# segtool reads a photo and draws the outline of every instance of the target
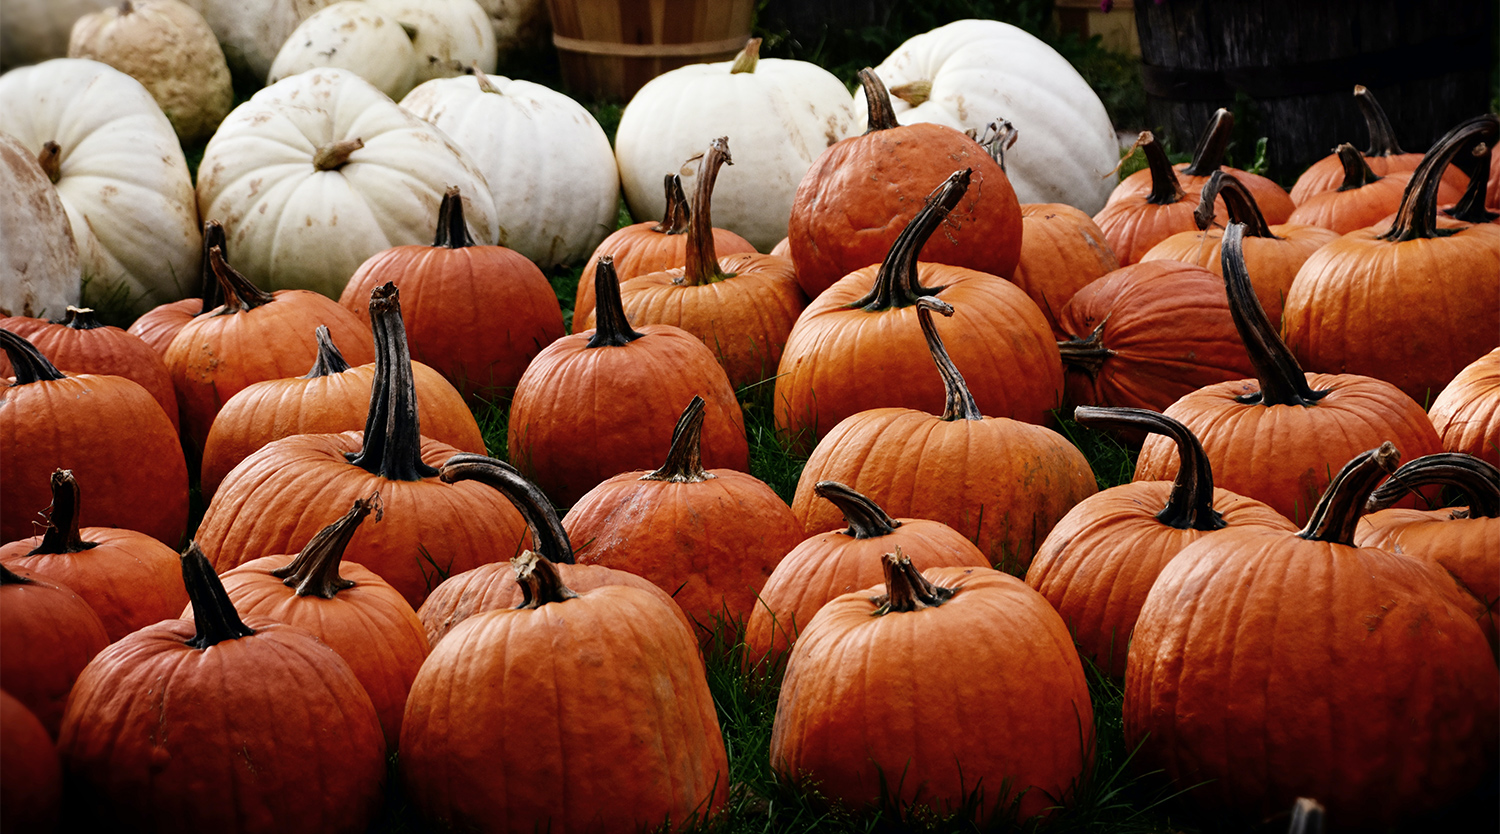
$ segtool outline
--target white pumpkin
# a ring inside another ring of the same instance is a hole
[[[614,227],[619,200],[619,178],[608,138],[594,117],[573,99],[538,84],[496,76],[469,76],[427,81],[402,100],[402,107],[437,126],[470,154],[488,179],[498,215],[499,242],[545,267],[584,259]]]
[[[57,192],[33,154],[13,137],[0,132],[0,192],[7,196],[0,204],[0,290],[0,316],[62,317],[67,306],[80,304],[81,274],[77,250],[65,209]]]
[[[692,65],[670,71],[648,82],[625,107],[616,136],[616,155],[628,205],[635,218],[660,217],[665,207],[662,176],[680,172],[685,190],[691,194],[698,166],[686,164],[716,137],[728,136],[735,153],[735,164],[722,170],[716,182],[712,206],[714,225],[736,232],[764,253],[785,236],[796,189],[810,165],[827,147],[853,133],[856,127],[848,91],[832,74],[808,62],[777,59],[756,60],[757,39],[735,61]]]
[[[497,239],[494,204],[483,174],[463,151],[436,127],[406,112],[373,86],[349,71],[322,67],[295,75],[264,89],[230,113],[206,147],[198,176],[198,200],[204,217],[222,222],[235,268],[265,289],[311,289],[337,299],[354,271],[371,255],[396,245],[433,243],[440,203],[449,185],[459,187],[464,198],[464,215],[477,242],[492,243]]]
[[[201,235],[190,175],[174,130],[149,92],[137,80],[97,61],[61,58],[0,75],[0,127],[39,158],[48,141],[59,146],[54,162],[42,166],[52,174],[76,239],[84,282],[83,302],[90,306],[113,311],[141,313],[159,304],[180,299],[198,281]]]
[[[900,123],[931,122],[983,134],[989,124],[1001,118],[1014,124],[1019,139],[1003,158],[1008,176],[1020,203],[1067,203],[1091,215],[1100,211],[1118,180],[1112,173],[1120,158],[1116,135],[1102,102],[1069,62],[1045,43],[1016,26],[993,20],[962,20],[908,39],[874,70],[891,91],[894,108]],[[855,92],[856,117],[863,123],[867,112],[862,93]]]
[[[116,4],[117,0],[0,0],[0,72],[18,66],[66,56],[70,33],[75,21],[82,16]]]
[[[387,16],[371,5],[359,0],[345,0],[322,9],[302,22],[282,46],[268,72],[266,84],[273,84],[289,76],[319,67],[335,67],[351,71],[364,79],[393,99],[399,99],[408,93],[416,82],[417,54],[408,33],[396,19]]]
[[[119,5],[82,17],[75,23],[69,45],[69,57],[92,59],[108,64],[141,82],[151,93],[184,143],[195,143],[208,138],[233,105],[233,90],[226,59],[210,27],[200,13],[178,0],[126,0]]]
[[[275,56],[299,24],[308,17],[337,0],[183,0],[203,15],[219,40],[232,73],[242,80],[259,84],[265,79]]]
[[[416,85],[437,78],[445,78],[463,74],[475,66],[485,73],[494,73],[497,61],[497,49],[494,31],[484,10],[473,0],[365,0],[387,17],[397,21],[412,34],[411,41],[416,57]]]

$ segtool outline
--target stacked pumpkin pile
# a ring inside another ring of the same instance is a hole
[[[1212,811],[1260,818],[1312,794],[1347,826],[1416,817],[1457,798],[1496,766],[1500,524],[1500,232],[1486,206],[1485,154],[1500,138],[1500,119],[1480,116],[1454,129],[1408,169],[1366,90],[1374,150],[1337,154],[1344,182],[1293,190],[1222,165],[1231,118],[1221,112],[1182,171],[1144,134],[1148,170],[1108,190],[1116,141],[1097,99],[1060,57],[1014,27],[976,20],[929,32],[861,76],[856,98],[817,66],[759,58],[754,40],[734,62],[687,67],[650,83],[623,114],[615,149],[585,109],[554,91],[493,75],[494,39],[451,22],[475,3],[371,2],[329,4],[256,62],[211,26],[208,42],[270,84],[230,113],[183,112],[127,74],[83,57],[48,61],[0,76],[0,128],[13,189],[0,294],[0,338],[14,382],[0,394],[0,579],[6,823],[50,826],[64,790],[71,823],[156,830],[365,831],[380,811],[390,753],[409,801],[427,819],[483,830],[623,830],[692,824],[722,810],[730,791],[728,757],[704,670],[739,627],[755,674],[781,686],[769,756],[775,772],[849,806],[923,804],[985,824],[1058,812],[1090,773],[1096,739],[1084,661],[1125,680],[1126,737]],[[808,458],[790,505],[752,475],[741,395],[772,386],[778,442]],[[1141,445],[1136,482],[1099,492],[1087,458],[1052,426],[1061,407]],[[1064,111],[1007,100],[999,70],[956,88],[947,69],[995,65],[994,54],[1050,77]],[[587,259],[571,324],[541,268]],[[197,25],[173,0],[139,0],[77,26],[75,40],[161,6]],[[1470,506],[1422,513],[1406,507],[1444,486],[1460,489]],[[489,449],[471,408],[507,414],[505,448]],[[194,184],[177,137],[212,130]],[[129,332],[101,325],[86,303],[136,316]],[[189,484],[209,502],[189,541]],[[621,184],[638,224],[613,231]],[[1076,159],[1050,159],[1051,135],[1070,136]]]

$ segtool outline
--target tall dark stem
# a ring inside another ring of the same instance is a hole
[[[289,564],[270,570],[270,575],[283,579],[283,584],[294,589],[298,596],[315,596],[325,599],[333,599],[339,591],[355,586],[355,582],[341,577],[339,573],[345,551],[361,523],[373,511],[378,522],[383,514],[377,492],[366,499],[356,499],[352,507],[343,517],[319,531]]]
[[[243,623],[217,575],[195,541],[190,543],[181,556],[181,569],[196,623],[196,634],[185,644],[195,649],[203,650],[225,641],[251,636],[256,632]]]
[[[1258,392],[1240,397],[1237,401],[1248,404],[1312,406],[1329,392],[1311,389],[1304,373],[1293,355],[1271,324],[1254,292],[1243,257],[1244,225],[1232,222],[1226,229],[1222,238],[1221,261],[1231,316],[1245,346],[1260,387]]]
[[[81,538],[80,521],[80,489],[71,470],[57,469],[51,474],[50,483],[52,502],[48,525],[38,546],[25,555],[29,556],[79,553],[96,547],[98,543],[85,541]]]
[[[816,494],[832,503],[839,509],[849,526],[843,533],[857,539],[866,539],[884,536],[893,532],[902,524],[888,515],[875,501],[845,485],[836,481],[826,480],[817,483],[814,488]]]
[[[1082,424],[1119,428],[1134,428],[1165,435],[1175,443],[1179,453],[1179,469],[1166,504],[1155,516],[1162,523],[1177,529],[1214,530],[1228,526],[1214,506],[1214,488],[1211,464],[1203,447],[1191,430],[1178,421],[1159,413],[1143,409],[1080,406],[1075,409],[1075,419]]]
[[[449,458],[440,471],[440,479],[447,484],[467,480],[477,480],[502,493],[518,510],[527,524],[532,538],[532,549],[553,563],[572,564],[576,562],[569,539],[550,501],[541,490],[525,478],[510,464],[480,455],[461,453]]]
[[[1220,108],[1216,112],[1200,137],[1190,164],[1184,169],[1183,173],[1192,176],[1207,176],[1220,169],[1229,145],[1234,124],[1234,117],[1228,109]]]
[[[686,234],[690,228],[692,212],[682,186],[680,174],[671,173],[664,175],[664,189],[665,207],[662,221],[652,227],[652,231],[671,235]]]
[[[972,178],[972,169],[966,168],[951,175],[927,197],[924,205],[896,239],[879,269],[869,294],[847,305],[850,309],[859,308],[872,312],[911,306],[920,298],[937,294],[943,287],[926,287],[920,284],[917,263],[919,254],[927,241],[965,194]]]
[[[1365,506],[1366,513],[1385,509],[1422,486],[1441,484],[1454,487],[1462,491],[1468,498],[1469,517],[1500,518],[1500,469],[1481,459],[1468,454],[1446,452],[1419,457],[1403,465],[1372,493]]]
[[[1382,178],[1375,174],[1359,151],[1349,144],[1345,143],[1337,147],[1336,152],[1343,169],[1343,176],[1342,181],[1337,191],[1341,192],[1358,189],[1377,181]]]
[[[469,231],[464,217],[461,194],[458,186],[449,186],[440,205],[434,246],[450,249],[457,249],[476,245]]]
[[[302,378],[311,379],[338,374],[349,370],[350,366],[332,341],[329,329],[324,325],[319,325],[315,331],[318,349],[313,366]]]
[[[877,600],[876,617],[888,614],[912,612],[920,609],[941,606],[955,595],[959,589],[939,586],[926,579],[912,564],[910,559],[898,550],[885,555],[883,562],[887,590],[887,594]]]
[[[623,308],[618,278],[613,265],[613,258],[610,254],[599,257],[595,270],[596,318],[596,330],[585,346],[595,348],[606,346],[623,346],[645,335],[633,330]]]
[[[1500,118],[1493,114],[1486,114],[1465,121],[1451,130],[1436,142],[1424,157],[1406,187],[1392,227],[1380,239],[1394,242],[1432,238],[1448,233],[1437,228],[1437,194],[1443,172],[1461,150],[1474,147],[1480,141],[1492,146],[1500,139]],[[1476,176],[1483,178],[1483,172],[1476,172]]]
[[[1383,109],[1371,92],[1362,85],[1356,85],[1353,94],[1366,123],[1370,144],[1364,155],[1368,157],[1400,155],[1404,153],[1397,140],[1392,126]]]
[[[33,585],[38,583],[33,579],[16,573],[2,564],[0,564],[0,585],[23,584]]]
[[[415,385],[406,335],[401,316],[399,292],[394,283],[389,283],[372,290],[369,306],[376,352],[375,373],[361,451],[347,454],[350,463],[387,480],[416,481],[436,475],[438,471],[421,460],[421,436]]]
[[[1493,146],[1488,143],[1481,143],[1476,149],[1475,175],[1471,177],[1464,193],[1456,205],[1450,209],[1444,210],[1445,214],[1455,219],[1474,224],[1488,224],[1500,216],[1488,210],[1486,205],[1488,182],[1486,174],[1490,169]]]
[[[1344,466],[1318,501],[1307,524],[1297,535],[1307,540],[1352,545],[1357,523],[1368,499],[1378,483],[1395,470],[1400,457],[1399,453],[1390,442],[1385,442],[1378,448],[1359,454]]]
[[[683,284],[695,286],[722,280],[726,277],[719,268],[714,239],[711,215],[711,204],[714,187],[720,169],[723,165],[732,164],[727,137],[719,137],[712,140],[701,161],[695,190],[694,209],[686,242],[686,261]]]
[[[866,134],[893,128],[900,126],[893,109],[888,90],[883,82],[868,66],[857,73],[866,98],[868,115]]]
[[[202,300],[198,315],[210,312],[224,303],[223,291],[213,268],[210,253],[216,246],[227,261],[227,239],[222,225],[216,220],[206,220],[203,229],[199,296]]]
[[[1175,171],[1161,144],[1155,140],[1154,135],[1148,131],[1141,134],[1141,144],[1146,157],[1153,187],[1146,198],[1146,202],[1153,205],[1172,205],[1182,200],[1185,195]]]
[[[666,461],[661,467],[641,477],[640,480],[664,481],[674,483],[699,483],[715,477],[704,470],[701,460],[701,438],[704,419],[705,402],[701,396],[695,395],[681,415],[675,427]]]
[[[24,338],[4,328],[0,328],[0,349],[4,350],[13,369],[15,381],[14,385],[23,385],[41,381],[53,381],[65,379],[66,375],[56,368],[34,345]]]
[[[1230,222],[1243,224],[1246,228],[1244,235],[1272,239],[1282,239],[1272,233],[1252,194],[1237,177],[1220,170],[1213,173],[1201,192],[1200,201],[1194,213],[1195,223],[1200,230],[1207,229],[1213,222],[1215,199],[1223,197]]]
[[[210,266],[219,285],[224,301],[218,309],[218,316],[245,312],[270,303],[275,300],[273,294],[259,289],[243,275],[226,263],[222,249],[217,246],[209,250],[209,258]]]
[[[960,419],[982,421],[983,417],[963,377],[952,361],[940,336],[937,331],[931,315],[934,311],[949,318],[954,314],[953,306],[935,298],[921,298],[917,305],[918,320],[933,359],[944,382],[945,394],[945,407],[941,419],[947,422]]]

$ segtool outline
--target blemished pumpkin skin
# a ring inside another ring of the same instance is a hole
[[[1419,402],[1427,402],[1469,364],[1495,347],[1500,335],[1500,225],[1478,224],[1456,229],[1438,228],[1436,206],[1438,175],[1459,152],[1480,141],[1490,145],[1500,140],[1500,118],[1489,114],[1464,122],[1435,143],[1405,191],[1395,224],[1383,234],[1372,229],[1353,232],[1319,250],[1302,266],[1288,294],[1282,326],[1286,341],[1304,367],[1323,373],[1362,374],[1388,380]]]
[[[1119,268],[1119,261],[1092,218],[1080,210],[1065,204],[1021,204],[1023,227],[1022,251],[1012,281],[1038,304],[1057,338],[1063,338],[1057,318],[1062,308],[1076,292],[1102,276]]]
[[[1227,530],[1191,545],[1165,568],[1145,601],[1130,646],[1124,697],[1125,744],[1140,751],[1144,766],[1161,768],[1212,813],[1257,818],[1280,812],[1297,796],[1317,796],[1340,825],[1356,831],[1383,827],[1445,805],[1479,782],[1494,764],[1500,729],[1500,676],[1479,626],[1452,601],[1459,593],[1443,573],[1419,561],[1351,544],[1356,520],[1367,495],[1398,455],[1387,444],[1358,456],[1339,474],[1302,531],[1294,533],[1253,526]]]
[[[1493,652],[1500,658],[1500,473],[1493,465],[1467,454],[1446,452],[1415,459],[1398,468],[1370,497],[1353,536],[1356,546],[1375,547],[1436,564],[1448,572],[1477,603],[1471,611],[1483,629]],[[1414,488],[1434,483],[1456,487],[1467,495],[1468,507],[1449,507],[1432,510],[1405,509],[1390,506]]]
[[[203,225],[203,246],[197,295],[157,306],[139,316],[126,331],[142,339],[165,360],[167,349],[179,331],[195,317],[212,311],[223,303],[223,295],[209,258],[209,251],[217,245],[227,255],[228,250],[222,225],[214,220],[206,220]]]
[[[1224,231],[1222,264],[1230,307],[1255,369],[1254,378],[1214,384],[1184,396],[1163,412],[1187,426],[1204,446],[1218,486],[1265,503],[1295,523],[1304,522],[1335,468],[1361,451],[1390,440],[1403,455],[1420,456],[1441,450],[1439,438],[1420,406],[1389,382],[1353,374],[1305,374],[1260,309],[1243,263],[1243,225],[1233,223]],[[1133,481],[1159,481],[1175,477],[1178,463],[1175,450],[1166,438],[1149,437],[1141,448]]]
[[[91,374],[65,376],[26,340],[0,327],[0,342],[16,374],[15,382],[0,390],[0,515],[0,541],[11,541],[36,534],[40,512],[49,505],[49,474],[59,468],[69,469],[90,488],[92,498],[79,519],[84,526],[123,527],[141,532],[171,546],[181,541],[188,519],[188,470],[178,436],[156,399],[137,383],[121,377]]]
[[[621,301],[630,320],[643,324],[667,324],[680,327],[702,340],[715,353],[736,390],[757,383],[775,374],[788,336],[808,300],[796,280],[793,262],[787,258],[750,253],[719,258],[713,245],[710,209],[711,193],[720,165],[731,163],[726,136],[714,140],[703,157],[697,181],[696,211],[689,227],[685,266],[646,274],[620,283]]]
[[[318,356],[306,375],[253,383],[231,397],[216,416],[205,443],[201,469],[201,492],[210,499],[226,474],[248,456],[278,438],[301,434],[328,434],[360,430],[365,424],[376,370],[374,363],[351,368],[333,343],[326,326],[317,327]],[[462,396],[440,373],[416,361],[411,364],[423,434],[465,452],[485,453],[483,434]]]
[[[559,339],[540,353],[523,375],[511,405],[507,434],[508,457],[524,475],[535,481],[558,506],[569,506],[596,485],[621,472],[655,466],[667,453],[671,426],[694,395],[706,399],[705,435],[709,467],[748,471],[748,449],[742,413],[729,380],[712,351],[694,336],[672,325],[646,325],[634,330],[624,312],[610,258],[601,258],[594,275],[600,327]]]
[[[345,516],[322,530],[295,556],[278,555],[249,561],[220,576],[229,601],[246,617],[261,617],[303,628],[333,649],[346,661],[375,707],[388,748],[394,750],[399,739],[400,724],[409,688],[430,648],[416,610],[390,585],[368,568],[341,559],[356,529],[373,510],[378,523],[382,510],[378,493],[357,502]],[[193,619],[191,604],[181,614],[181,619]]]
[[[890,553],[885,584],[834,598],[809,622],[793,648],[779,696],[770,747],[771,766],[781,777],[814,779],[820,794],[849,806],[877,805],[885,795],[901,805],[919,801],[943,815],[968,808],[980,825],[1015,802],[1016,819],[1025,820],[1065,803],[1093,757],[1093,710],[1081,663],[1065,624],[1040,595],[1012,576],[986,568],[934,568],[918,573],[909,559]]]
[[[81,673],[68,702],[58,742],[72,813],[84,824],[163,832],[362,832],[381,806],[387,749],[374,706],[346,662],[308,631],[260,617],[240,618],[201,551],[191,544],[183,556],[183,573],[196,620],[168,620],[140,630],[105,649]]]
[[[611,233],[594,251],[580,274],[586,277],[594,275],[598,261],[604,255],[611,255],[620,282],[644,275],[684,266],[687,262],[687,234],[692,222],[693,213],[682,187],[680,174],[671,173],[664,176],[665,204],[663,219],[658,222],[646,221],[626,226]],[[580,280],[576,291],[571,332],[576,333],[586,330],[596,303],[593,281]],[[757,252],[751,243],[731,231],[717,227],[712,229],[713,250],[721,256]],[[789,250],[777,251],[773,249],[772,255],[789,258]]]
[[[508,502],[479,485],[441,483],[436,468],[460,450],[421,435],[415,389],[400,316],[399,291],[390,283],[373,292],[370,310],[380,349],[364,432],[291,436],[269,444],[231,470],[212,499],[197,533],[197,540],[220,572],[261,557],[299,551],[315,534],[342,515],[339,506],[379,491],[385,514],[379,530],[361,529],[349,544],[345,556],[385,578],[415,609],[442,577],[492,561],[524,539],[525,524]]]
[[[1256,525],[1295,531],[1295,525],[1263,503],[1214,487],[1212,473],[1200,444],[1185,427],[1168,417],[1141,409],[1078,407],[1074,417],[1082,425],[1131,428],[1168,436],[1178,448],[1180,465],[1175,481],[1134,482],[1107,489],[1081,501],[1046,535],[1024,579],[1050,602],[1067,624],[1082,655],[1112,677],[1124,677],[1129,638],[1142,604],[1163,567],[1189,544],[1231,526]]]
[[[696,396],[678,421],[664,465],[654,470],[621,473],[603,482],[579,499],[562,520],[570,540],[588,543],[576,552],[584,564],[595,564],[639,574],[670,594],[694,623],[700,645],[708,646],[720,621],[743,623],[751,616],[759,592],[778,563],[803,537],[801,525],[788,506],[768,485],[748,474],[727,469],[705,470],[700,460],[704,402]]]
[[[1466,453],[1480,458],[1496,466],[1500,466],[1500,346],[1464,368],[1435,398],[1428,413],[1441,438],[1445,451]]]
[[[658,598],[640,589],[612,584],[577,593],[567,588],[546,560],[529,551],[515,560],[518,582],[525,587],[525,603],[517,609],[484,612],[468,619],[436,646],[419,673],[407,703],[401,739],[401,772],[407,796],[424,817],[460,828],[499,832],[633,832],[666,824],[673,830],[719,810],[729,793],[729,766],[715,710],[692,634]]]
[[[849,525],[844,529],[820,533],[806,538],[789,551],[772,572],[760,592],[745,629],[746,661],[760,670],[778,676],[798,635],[826,603],[840,596],[880,584],[884,579],[883,555],[888,552],[899,551],[920,571],[937,567],[991,567],[989,562],[974,544],[943,522],[911,518],[893,519],[872,500],[835,481],[821,481],[813,488],[817,496],[835,504]]]
[[[343,290],[338,303],[358,316],[368,315],[370,292],[376,287],[391,281],[401,288],[412,358],[437,370],[472,403],[507,400],[527,365],[541,350],[566,333],[558,300],[546,278],[531,260],[503,246],[476,246],[464,220],[460,195],[454,186],[442,200],[433,246],[401,245],[378,253],[362,264]]]
[[[684,627],[693,630],[692,623],[671,596],[649,580],[630,572],[589,564],[578,564],[566,531],[546,494],[507,463],[478,455],[460,454],[448,459],[439,474],[447,483],[475,479],[501,492],[524,517],[531,536],[533,550],[555,566],[565,585],[580,592],[606,585],[625,585],[645,590],[673,608]],[[487,611],[519,607],[525,598],[508,558],[451,576],[434,589],[417,613],[433,647],[449,632],[470,617]]]
[[[925,260],[1010,278],[1020,257],[1022,230],[1018,200],[1001,166],[975,141],[951,127],[930,123],[898,124],[886,89],[872,71],[859,73],[869,104],[868,132],[836,142],[820,155],[799,184],[787,231],[798,280],[810,300],[845,276],[884,259],[904,227],[922,210],[930,188],[956,170],[973,169],[975,184],[955,211],[943,235],[933,236],[919,253]]]
[[[817,297],[799,317],[788,338],[775,383],[774,402],[776,427],[794,448],[806,450],[848,416],[877,407],[900,407],[936,413],[943,407],[945,394],[940,378],[932,373],[915,306],[921,297],[934,297],[952,305],[959,313],[942,327],[980,408],[987,414],[1043,425],[1062,398],[1062,365],[1051,331],[1039,308],[1019,287],[994,275],[939,263],[918,263],[917,255],[975,185],[967,169],[953,173],[930,194],[925,206],[902,232],[880,263],[851,273]]]
[[[1142,133],[1137,143],[1144,149],[1152,185],[1149,191],[1140,194],[1134,189],[1111,201],[1093,218],[1123,267],[1136,263],[1155,245],[1175,234],[1196,228],[1193,215],[1198,203],[1197,196],[1183,189],[1164,150],[1148,130]]]
[[[1194,218],[1202,230],[1175,234],[1153,247],[1141,258],[1141,262],[1165,259],[1185,262],[1202,267],[1222,277],[1221,248],[1222,229],[1208,227],[1213,222],[1208,212],[1209,200],[1221,196],[1230,222],[1245,224],[1244,255],[1257,298],[1274,328],[1279,328],[1286,294],[1301,265],[1318,249],[1339,237],[1339,233],[1317,226],[1290,224],[1269,225],[1255,203],[1253,195],[1232,175],[1215,172],[1203,190]]]
[[[99,322],[92,309],[69,306],[64,317],[56,322],[38,318],[20,317],[0,318],[0,325],[27,339],[61,370],[77,373],[107,374],[133,379],[157,399],[176,430],[178,423],[178,409],[171,377],[160,355],[138,337],[116,327],[106,326]],[[7,359],[0,355],[0,378],[12,376],[13,372]]]
[[[62,785],[61,770],[53,740],[36,716],[19,700],[7,692],[0,691],[0,825],[10,832],[48,832],[55,831],[61,810]]]
[[[931,322],[931,311],[947,314],[953,307],[937,299],[923,298],[917,304],[919,324],[948,395],[941,414],[902,408],[879,408],[857,413],[837,424],[813,451],[800,476],[792,506],[807,536],[841,527],[841,513],[829,503],[816,500],[814,488],[819,481],[835,480],[871,498],[892,515],[943,521],[975,544],[989,563],[1007,570],[1024,570],[1046,532],[1077,503],[1098,490],[1087,460],[1076,447],[1052,430],[1026,422],[983,415]]]
[[[1300,204],[1288,219],[1290,223],[1318,226],[1332,230],[1341,235],[1372,226],[1400,206],[1401,196],[1412,176],[1412,171],[1396,171],[1382,176],[1374,174],[1356,149],[1347,143],[1338,147],[1337,154],[1344,167],[1344,177],[1339,188],[1310,196]]]
[[[70,589],[24,568],[13,569],[0,563],[0,688],[18,699],[40,720],[52,739],[57,736],[66,700],[79,674],[92,658],[110,643],[103,622],[85,600]]]
[[[72,472],[57,469],[51,477],[52,504],[45,534],[0,545],[0,562],[12,568],[25,568],[48,579],[65,585],[83,597],[101,618],[111,642],[143,627],[175,617],[187,600],[180,576],[180,566],[176,552],[151,536],[123,528],[107,527],[79,528],[80,488]]]

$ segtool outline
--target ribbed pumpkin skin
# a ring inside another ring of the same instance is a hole
[[[1124,702],[1125,744],[1143,744],[1142,757],[1182,785],[1197,785],[1193,794],[1216,809],[1258,818],[1284,811],[1297,796],[1317,796],[1333,819],[1353,830],[1382,826],[1447,803],[1476,783],[1493,763],[1500,726],[1500,678],[1482,634],[1469,615],[1448,603],[1424,564],[1380,551],[1300,539],[1285,532],[1246,527],[1202,539],[1167,566],[1146,600],[1131,641]]]
[[[1083,657],[1090,658],[1111,676],[1124,677],[1130,635],[1144,600],[1163,568],[1187,546],[1203,537],[1221,532],[1172,527],[1155,517],[1167,503],[1174,486],[1170,481],[1126,483],[1084,499],[1056,524],[1042,543],[1024,579],[1048,600],[1068,625]],[[1295,532],[1295,525],[1263,503],[1215,487],[1213,505],[1228,527],[1256,524]]]
[[[1058,203],[1021,204],[1023,231],[1021,255],[1011,280],[1036,302],[1051,326],[1055,335],[1063,336],[1056,319],[1060,311],[1074,293],[1121,265],[1092,217],[1072,206]]]
[[[1336,152],[1315,162],[1300,174],[1289,194],[1294,204],[1300,206],[1313,196],[1326,192],[1335,191],[1342,185],[1345,177],[1344,168]],[[1421,163],[1424,155],[1420,153],[1404,153],[1393,155],[1362,155],[1365,163],[1375,175],[1383,177],[1390,174],[1405,174],[1409,177]],[[1444,205],[1451,204],[1460,198],[1468,182],[1468,177],[1456,167],[1448,166],[1443,174],[1443,182],[1438,193],[1439,202]]]
[[[201,311],[202,301],[197,298],[187,298],[158,306],[143,314],[133,322],[127,331],[139,337],[151,347],[164,359],[168,347],[179,331]]]
[[[1183,397],[1164,412],[1188,427],[1204,446],[1218,486],[1265,503],[1295,523],[1305,522],[1314,504],[1341,466],[1361,452],[1390,440],[1406,461],[1442,450],[1437,434],[1419,406],[1393,386],[1364,376],[1304,374],[1311,389],[1331,391],[1313,406],[1242,404],[1235,398],[1260,392],[1256,379],[1218,383]],[[1166,437],[1148,437],[1138,458],[1133,481],[1171,480],[1178,470],[1176,447]]]
[[[1500,467],[1500,348],[1496,348],[1464,368],[1438,395],[1429,409],[1429,415],[1442,440],[1444,450],[1470,454]]]
[[[1360,374],[1387,380],[1421,403],[1443,389],[1464,367],[1495,348],[1500,335],[1500,226],[1478,225],[1439,237],[1392,243],[1377,239],[1372,230],[1357,231],[1320,249],[1301,267],[1286,300],[1283,325],[1286,342],[1306,370],[1328,373]]]
[[[1014,577],[984,568],[933,568],[922,575],[936,585],[962,588],[941,607],[873,616],[873,597],[885,593],[884,584],[833,599],[809,623],[794,646],[780,694],[770,749],[772,766],[780,775],[811,775],[823,795],[857,806],[880,799],[882,773],[892,796],[905,803],[918,799],[939,811],[956,810],[977,787],[983,789],[980,820],[1024,789],[1017,812],[1023,820],[1065,800],[1092,758],[1093,712],[1083,670],[1066,627],[1040,596]]]
[[[686,262],[686,233],[669,234],[652,230],[660,224],[654,221],[645,221],[616,230],[599,245],[586,263],[581,273],[585,280],[579,281],[573,309],[572,333],[579,333],[590,328],[591,314],[595,308],[594,282],[586,278],[594,274],[599,257],[612,254],[617,277],[622,283],[633,278],[684,266]],[[712,232],[714,248],[720,257],[756,251],[753,245],[740,236],[726,229],[714,228]],[[790,257],[787,253],[773,252],[773,256]]]
[[[1412,172],[1400,172],[1383,176],[1362,186],[1345,191],[1334,190],[1311,196],[1297,207],[1288,219],[1289,223],[1323,227],[1344,235],[1373,225],[1397,210]]]
[[[1177,202],[1157,205],[1147,202],[1143,196],[1124,198],[1106,205],[1093,219],[1103,232],[1106,240],[1116,255],[1121,266],[1127,266],[1138,262],[1151,248],[1175,234],[1196,229],[1193,214],[1198,202],[1197,197],[1184,194]],[[1224,216],[1221,209],[1215,218],[1222,222]]]
[[[17,699],[7,692],[0,691],[0,776],[0,822],[8,832],[49,832],[55,830],[60,813],[62,790],[61,770],[53,740],[37,718]]]
[[[31,580],[27,583],[0,583],[0,670],[0,688],[19,699],[41,722],[54,739],[61,724],[64,705],[78,675],[93,657],[110,643],[101,619],[86,602],[73,591],[23,568],[13,568],[16,574]]]
[[[192,621],[168,620],[138,632],[104,650],[79,677],[65,715],[58,746],[69,791],[94,816],[130,830],[165,832],[362,832],[370,824],[382,800],[386,748],[374,708],[347,665],[332,650],[301,629],[254,617],[244,619],[255,635],[223,642],[201,651],[186,645],[196,632]]]
[[[724,745],[693,637],[668,608],[643,590],[608,585],[534,610],[492,611],[469,618],[438,644],[418,675],[407,703],[400,746],[402,772],[408,796],[427,818],[450,821],[459,830],[529,833],[632,832],[657,826],[670,817],[673,827],[716,810],[727,796],[729,776]]]

